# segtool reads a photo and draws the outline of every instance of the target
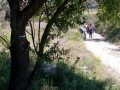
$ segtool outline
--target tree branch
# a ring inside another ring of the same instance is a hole
[[[43,35],[42,38],[39,48],[40,53],[39,51],[38,56],[39,54],[38,59],[42,57],[43,53],[44,46],[47,39],[47,37],[53,24],[58,16],[59,16],[62,11],[64,11],[64,8],[66,5],[70,0],[66,0],[62,5],[58,7],[58,8],[52,17],[49,21],[46,27]],[[28,90],[30,86],[34,80],[37,74],[39,69],[40,69],[41,65],[42,64],[36,63],[34,70],[32,72],[32,74],[31,74],[29,83],[27,89]]]
[[[25,30],[29,35],[33,35],[31,33],[26,30]]]
[[[28,23],[23,21],[27,21],[39,10],[47,0],[31,0],[33,1],[20,12],[22,22],[24,22],[25,24]]]
[[[0,38],[5,42],[7,42],[5,43],[9,46],[11,46],[5,39],[5,37],[4,39],[1,35]]]
[[[31,34],[33,43],[34,49],[37,55],[37,48],[36,48],[34,36],[33,29],[31,21],[29,21],[29,22],[31,29]]]
[[[47,39],[47,37],[53,24],[56,20],[56,19],[61,13],[62,12],[64,11],[65,7],[70,0],[66,0],[62,5],[58,7],[58,8],[52,17],[49,21],[47,25],[43,34],[39,48],[39,57],[42,57],[45,43]]]
[[[41,40],[40,35],[41,32],[40,31],[41,21],[41,17],[40,15],[39,22],[38,33],[38,44],[40,44],[40,38]]]

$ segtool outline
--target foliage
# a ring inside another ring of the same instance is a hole
[[[89,53],[89,55],[87,57],[85,56],[79,58],[74,55],[71,55],[70,57],[60,61],[59,60],[54,62],[53,63],[57,65],[56,72],[56,74],[46,73],[43,70],[39,71],[39,73],[36,79],[31,88],[31,90],[47,90],[45,89],[50,90],[98,90],[96,89],[104,90],[115,89],[119,89],[119,85],[118,84],[114,82],[115,81],[109,78],[111,77],[106,76],[106,74],[105,67],[99,62],[98,57],[95,57],[95,58]],[[72,33],[67,33],[64,37],[65,39],[66,37],[68,41],[70,40],[74,40],[74,42],[79,42],[83,43],[79,36],[77,35],[80,35],[79,32],[75,33],[76,32],[70,32]],[[87,53],[89,52],[83,52],[86,49],[84,48],[78,50],[81,51],[82,51],[82,53],[77,52],[77,53],[82,54]],[[77,48],[76,45],[76,43],[72,43],[74,49]],[[86,69],[84,69],[84,67],[89,67]],[[72,52],[72,49],[69,51]],[[68,56],[66,55],[65,55],[66,57]],[[72,35],[74,36],[71,36]],[[71,46],[71,43],[70,44]]]
[[[6,51],[1,51],[0,54],[0,90],[7,90],[8,86],[9,79],[10,75],[10,57],[9,53],[4,52]]]
[[[9,4],[11,8],[11,22],[12,34],[10,34],[14,36],[11,36],[11,54],[13,58],[11,63],[14,63],[12,67],[11,69],[12,69],[17,72],[20,72],[15,74],[14,73],[16,72],[12,72],[11,75],[11,76],[15,75],[11,80],[13,79],[13,83],[12,81],[11,83],[12,87],[14,87],[15,88],[18,84],[18,87],[25,88],[27,87],[23,86],[25,87],[21,87],[21,82],[25,85],[25,80],[26,80],[27,83],[27,78],[25,76],[26,72],[28,72],[28,68],[27,65],[24,65],[29,61],[27,57],[29,57],[29,51],[27,47],[29,46],[28,41],[27,43],[26,37],[24,40],[18,39],[15,38],[19,36],[16,34],[21,34],[25,33],[25,29],[24,28],[28,21],[36,12],[39,8],[41,9],[40,12],[41,16],[40,19],[42,18],[43,20],[47,22],[41,41],[40,42],[40,38],[37,45],[35,42],[35,36],[34,30],[32,27],[31,23],[30,22],[31,30],[31,34],[33,41],[34,48],[37,55],[38,63],[35,65],[42,64],[44,60],[45,62],[46,56],[48,61],[50,61],[51,57],[50,55],[55,53],[59,53],[61,54],[61,50],[60,53],[58,49],[59,48],[55,47],[55,50],[50,50],[48,57],[47,56],[45,51],[44,53],[44,48],[46,43],[49,38],[50,35],[51,39],[53,38],[52,33],[51,35],[50,31],[53,31],[53,25],[57,27],[59,31],[65,31],[70,27],[75,27],[75,24],[83,24],[85,20],[85,17],[83,17],[82,12],[84,9],[84,0],[49,0],[51,1],[43,0],[42,1],[36,0],[35,1],[33,0],[29,3],[31,4],[26,3],[29,5],[23,6],[18,3],[20,3],[19,1],[21,0],[16,1],[8,0]],[[33,75],[36,75],[36,71],[40,70],[38,66],[37,69],[35,67],[30,77],[34,77],[29,79],[31,80],[30,83],[35,76]],[[18,79],[19,79],[24,81],[18,82],[14,82],[17,78]],[[16,65],[16,58],[18,63],[20,65]],[[25,71],[20,69],[21,67],[25,69]],[[19,75],[19,73],[23,74],[24,75]],[[21,7],[26,7],[21,9],[20,9]],[[38,1],[40,4],[40,5],[37,3]],[[38,31],[40,32],[40,27]],[[14,57],[15,53],[17,55]],[[22,49],[25,48],[25,51]],[[21,55],[24,57],[20,57]],[[17,76],[18,73],[19,78]],[[24,60],[24,62],[21,61]],[[13,68],[13,67],[15,67],[17,68]],[[24,80],[22,78],[25,78]],[[31,11],[32,9],[32,13]],[[43,18],[42,16],[43,14]],[[64,50],[63,52],[65,52]],[[21,54],[19,54],[20,52]],[[24,63],[25,61],[26,63]],[[16,79],[14,79],[15,77]],[[69,79],[68,81],[70,81]],[[87,88],[89,88],[88,86]],[[35,3],[37,4],[34,4]],[[78,20],[79,19],[81,20]],[[24,30],[21,30],[22,29]]]
[[[65,47],[69,47],[70,45],[75,46],[70,50],[73,50],[77,47],[76,52],[80,54],[81,55],[85,55],[87,54],[89,56],[81,56],[80,58],[75,56],[75,54],[71,55],[68,60],[68,58],[66,58],[62,60],[59,57],[60,61],[59,59],[58,61],[56,57],[54,61],[56,62],[51,62],[57,65],[56,72],[56,74],[54,75],[49,73],[45,73],[43,70],[39,70],[39,72],[33,84],[30,88],[30,90],[98,90],[116,90],[114,89],[118,90],[120,89],[119,84],[116,83],[112,77],[108,77],[105,73],[106,73],[104,65],[103,65],[99,62],[95,60],[94,56],[93,56],[86,50],[82,39],[80,38],[80,34],[79,32],[75,32],[76,29],[72,31],[70,31],[66,34],[62,33],[65,39],[66,37],[67,41],[71,40],[75,42],[71,44],[71,43],[67,46]],[[0,90],[7,90],[8,83],[10,71],[10,63],[11,63],[10,59],[10,55],[4,51],[3,50],[0,54]],[[36,56],[35,53],[31,51],[30,54],[30,68],[33,67],[34,67],[36,59],[35,60]],[[58,48],[58,45],[54,44],[52,48],[50,54],[50,58],[56,54],[56,52],[54,48]],[[60,55],[62,58],[62,55],[66,55],[64,56],[67,57],[68,52],[65,53]],[[83,69],[85,66],[88,67],[88,71],[87,71]],[[79,51],[83,53],[81,53],[77,52],[77,49],[79,48],[78,52]],[[83,43],[82,45],[79,44]],[[56,50],[60,51],[58,49]],[[66,50],[65,48],[64,52]],[[69,51],[71,52],[73,51]],[[111,78],[113,79],[110,79]]]
[[[83,12],[85,8],[85,4],[83,2],[83,4],[79,2],[81,1],[77,0],[75,1],[69,1],[69,2],[65,7],[64,11],[61,13],[60,13],[59,17],[57,17],[56,21],[54,23],[54,27],[57,27],[58,29],[58,30],[66,32],[64,31],[68,30],[69,27],[72,28],[76,26],[77,23],[78,25],[81,24],[85,23],[86,19],[87,18],[83,15],[82,11]],[[57,9],[65,0],[59,0],[55,1],[57,0],[51,0],[53,1],[48,1],[45,6],[44,6],[36,13],[34,17],[38,17],[42,14],[41,20],[42,19],[44,21],[48,22],[52,17],[54,13],[55,13]]]
[[[102,19],[102,21],[109,20],[113,20],[117,22],[119,22],[120,18],[120,11],[119,13],[120,9],[120,1],[118,0],[101,0],[101,2],[99,4],[99,11],[98,15],[101,21]],[[100,0],[98,0],[98,1],[99,1]]]
[[[3,46],[4,45],[7,49],[9,49],[9,45],[7,43],[10,43],[9,37],[5,35],[2,35],[3,38],[8,42],[6,43],[3,39],[0,38],[0,44],[1,42]]]
[[[120,19],[120,1],[118,0],[101,0],[99,3],[99,11],[97,15],[98,15],[99,19],[100,20],[96,23],[98,30],[98,32],[105,36],[107,39],[114,43],[115,43],[119,44],[120,34],[119,32],[120,28],[120,21],[119,23]],[[96,0],[98,1],[100,0]]]
[[[51,39],[52,41],[55,37],[59,37],[61,33],[61,32],[65,32],[69,29],[67,28],[72,28],[76,26],[77,24],[81,24],[85,23],[86,18],[82,13],[85,8],[85,6],[84,1],[80,0],[74,0],[76,1],[68,0],[69,1],[65,0],[59,0],[55,1],[57,0],[53,0],[51,1],[47,1],[34,16],[33,18],[39,18],[40,21],[44,21],[48,24],[43,28],[45,28],[45,32],[44,30],[43,35],[40,42],[35,42],[35,46],[37,50],[36,51],[39,58],[38,61],[40,63],[47,60],[48,62],[48,59],[51,63],[51,59],[55,59],[53,58],[49,58],[51,57],[50,55],[56,52],[56,54],[60,54],[59,55],[63,54],[64,50],[60,50],[56,47],[52,46],[50,50],[48,50],[48,51],[47,53],[44,49],[44,54],[43,53],[41,58],[39,53],[38,55],[38,53],[42,51],[40,47],[38,46],[41,46],[43,50],[44,48],[44,45],[49,48],[49,43]],[[53,48],[55,49],[53,51],[52,47]],[[43,39],[44,37],[44,41]],[[59,58],[61,58],[60,56]]]
[[[47,36],[47,40],[44,40],[47,42],[45,43],[47,47],[48,46],[47,44],[56,37],[59,37],[62,31],[63,32],[67,32],[68,28],[72,28],[76,26],[77,25],[84,24],[86,20],[86,16],[83,15],[83,12],[85,8],[85,4],[84,1],[80,0],[71,1],[73,0],[68,1],[68,3],[63,7],[60,6],[65,2],[67,1],[65,0],[59,0],[55,1],[57,0],[53,0],[51,1],[47,1],[36,13],[31,20],[35,21],[33,20],[37,21],[39,20],[40,22],[43,21],[47,23],[48,24],[50,20],[54,18],[54,21],[50,24],[52,24],[52,26],[48,32],[46,33],[50,32],[49,33]],[[55,17],[55,15],[57,11],[58,8],[63,8],[63,10],[59,12],[59,13],[58,17]],[[37,46],[36,47],[39,45],[39,42],[35,42]],[[46,28],[46,27],[47,26],[43,27]],[[45,37],[40,37],[43,38]],[[39,51],[41,50],[36,50]]]
[[[68,8],[70,9],[66,9],[60,16],[61,17],[58,17],[55,23],[55,24],[58,28],[60,30],[65,30],[63,31],[68,30],[68,27],[73,28],[77,25],[84,24],[86,20],[86,18],[83,14],[82,16],[82,13],[84,9],[84,4],[82,5],[76,4],[79,2],[75,2],[72,6],[71,4]]]
[[[98,21],[96,24],[98,34],[99,33],[106,37],[106,40],[107,38],[110,42],[115,43],[119,45],[120,41],[120,31],[119,33],[120,29],[119,24],[115,23],[117,22],[112,22],[111,20],[109,21],[103,22],[105,23]]]

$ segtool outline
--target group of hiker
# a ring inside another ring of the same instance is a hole
[[[92,35],[95,31],[96,33],[96,27],[94,25],[90,24],[86,25],[82,27],[81,25],[79,28],[79,30],[82,34],[82,37],[84,35],[86,39],[86,33],[90,34],[89,35],[89,38],[92,38]]]

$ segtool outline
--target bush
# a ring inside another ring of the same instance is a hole
[[[3,51],[1,52],[0,53],[0,90],[7,90],[8,86],[9,79],[10,75],[10,55],[4,51]]]
[[[119,24],[118,24],[113,21],[111,22],[112,21],[107,21],[103,23],[103,22],[98,21],[96,24],[97,30],[97,32],[101,34],[106,37],[106,40],[107,38],[110,42],[118,44],[120,43],[120,29]]]

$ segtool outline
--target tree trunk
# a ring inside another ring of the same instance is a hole
[[[11,31],[12,29],[11,34],[11,45],[10,49],[11,59],[11,69],[9,85],[9,90],[25,90],[28,83],[29,71],[29,43],[26,38],[25,33],[25,27],[28,21],[43,5],[47,0],[33,0],[28,4],[30,5],[27,5],[28,1],[29,0],[7,0],[9,4],[10,8],[10,13]],[[24,7],[24,2],[22,1],[26,1]]]
[[[22,26],[22,24],[18,23],[17,19],[15,22],[15,19],[13,19],[14,21],[11,22],[12,33],[11,34],[11,45],[10,49],[11,59],[11,70],[10,77],[9,86],[9,90],[25,90],[26,87],[28,83],[29,71],[29,43],[26,38],[25,33],[25,25]]]

